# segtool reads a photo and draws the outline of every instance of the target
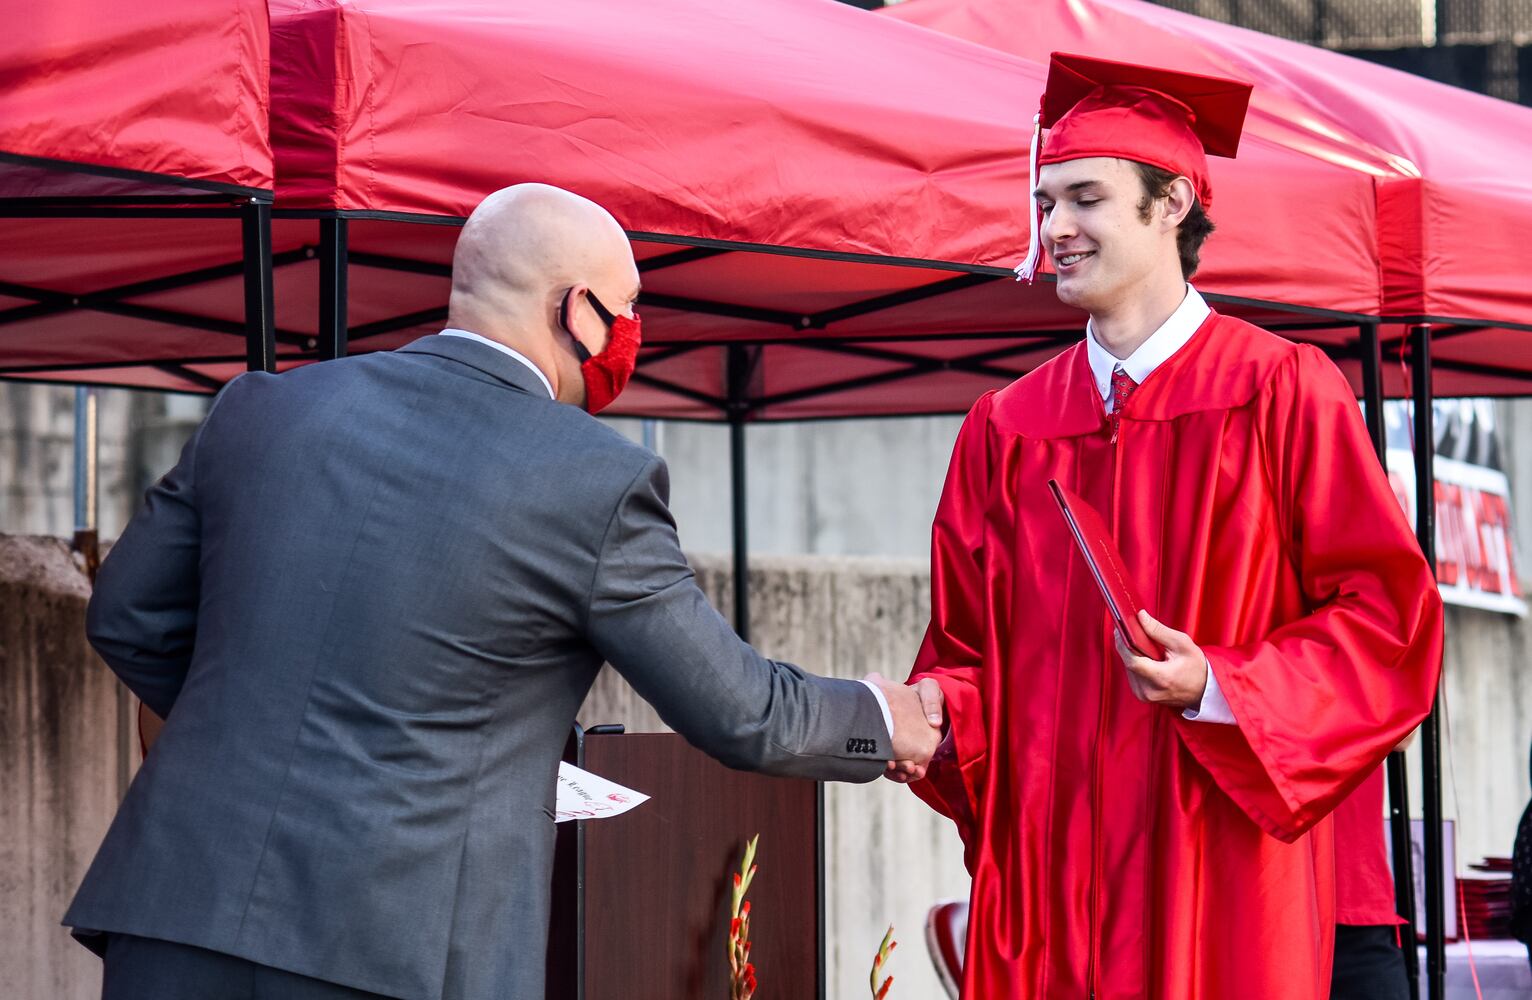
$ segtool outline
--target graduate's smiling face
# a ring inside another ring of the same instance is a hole
[[[1177,213],[1163,199],[1147,205],[1145,186],[1134,163],[1114,157],[1090,157],[1041,166],[1036,193],[1042,216],[1041,239],[1057,275],[1056,293],[1061,301],[1096,314],[1109,314],[1134,297],[1145,294],[1157,281],[1181,280],[1175,233],[1184,211]]]

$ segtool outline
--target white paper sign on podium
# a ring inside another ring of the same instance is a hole
[[[555,821],[560,823],[572,820],[603,819],[622,814],[647,801],[649,796],[617,784],[565,762],[561,762],[558,773]]]

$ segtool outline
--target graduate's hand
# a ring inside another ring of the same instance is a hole
[[[866,679],[877,684],[887,699],[894,724],[894,743],[892,751],[896,759],[886,762],[884,776],[900,784],[921,780],[925,777],[931,757],[940,743],[944,721],[944,705],[940,688],[934,679],[924,678],[910,686],[894,683],[873,672]]]
[[[1206,688],[1208,668],[1206,657],[1188,635],[1157,622],[1147,611],[1139,610],[1139,620],[1147,635],[1165,650],[1165,659],[1157,661],[1134,653],[1126,646],[1120,634],[1114,634],[1117,653],[1127,669],[1128,680],[1135,695],[1140,701],[1168,706],[1183,711],[1200,705]]]

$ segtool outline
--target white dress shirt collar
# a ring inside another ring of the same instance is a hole
[[[556,395],[553,390],[549,381],[542,371],[525,356],[508,346],[475,333],[458,329],[449,328],[440,331],[440,335],[461,337],[479,342],[489,346],[508,355],[524,365],[534,373],[544,386],[549,395],[550,399],[556,399]]]
[[[1170,358],[1188,342],[1207,318],[1211,310],[1199,293],[1188,283],[1183,301],[1165,322],[1126,359],[1120,360],[1112,355],[1097,341],[1091,323],[1087,322],[1086,335],[1087,353],[1092,373],[1102,398],[1110,412],[1112,399],[1111,377],[1114,368],[1120,364],[1128,376],[1139,385],[1161,364]]]

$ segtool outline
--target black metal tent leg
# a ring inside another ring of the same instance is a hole
[[[742,419],[731,417],[730,428],[734,591],[734,622],[737,633],[748,643],[750,630],[749,613],[747,512],[746,495],[746,459],[745,428]]]
[[[1406,757],[1402,751],[1389,754],[1386,764],[1390,835],[1395,894],[1395,910],[1405,921],[1402,952],[1412,1000],[1419,1000],[1419,962],[1415,946],[1417,921],[1414,901]],[[1386,473],[1386,432],[1379,328],[1375,322],[1361,325],[1361,354],[1366,422],[1375,453]]]
[[[245,332],[247,348],[247,368],[252,371],[276,372],[274,313],[271,204],[251,199],[241,209],[245,304]]]
[[[727,353],[728,413],[730,440],[734,591],[734,624],[738,635],[748,643],[750,631],[749,612],[747,502],[745,415],[748,405],[746,401],[750,365],[746,347],[731,346]]]
[[[318,352],[321,360],[329,360],[345,356],[348,348],[348,219],[319,219],[320,239],[319,323]]]
[[[1444,997],[1445,955],[1445,908],[1443,868],[1440,696],[1440,686],[1422,730],[1422,777],[1424,828],[1423,849],[1428,992],[1432,998]],[[1416,535],[1429,564],[1435,568],[1434,442],[1430,342],[1430,326],[1420,324],[1410,329],[1416,495]]]

